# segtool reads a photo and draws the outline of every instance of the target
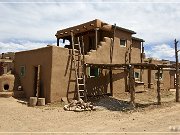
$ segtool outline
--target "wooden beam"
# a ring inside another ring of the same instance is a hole
[[[160,105],[161,105],[161,101],[160,90],[160,68],[158,69],[158,73],[157,86],[157,104]]]

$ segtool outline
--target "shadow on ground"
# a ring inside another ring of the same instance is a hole
[[[102,96],[100,97],[89,99],[93,104],[93,105],[98,106],[111,111],[128,111],[138,109],[138,108],[141,109],[148,107],[152,105],[157,105],[157,103],[148,103],[144,104],[136,103],[135,106],[128,101],[121,100],[111,97],[106,96]]]

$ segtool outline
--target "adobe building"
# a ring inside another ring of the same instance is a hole
[[[17,91],[18,86],[22,86],[24,92],[27,98],[34,96],[45,97],[47,103],[61,100],[62,97],[68,97],[69,100],[76,96],[76,91],[77,85],[76,83],[77,79],[83,79],[81,78],[77,78],[74,70],[76,70],[75,66],[78,62],[75,65],[75,56],[79,57],[76,53],[82,51],[81,59],[83,57],[84,66],[89,63],[98,64],[118,64],[141,63],[143,62],[143,44],[144,40],[132,36],[135,32],[131,30],[120,27],[113,25],[108,24],[97,19],[80,25],[57,31],[56,35],[57,41],[57,46],[53,46],[49,45],[45,47],[33,50],[26,51],[20,52],[15,53],[15,91]],[[86,90],[87,96],[92,96],[105,94],[109,94],[113,95],[128,91],[128,72],[124,68],[116,70],[116,68],[110,70],[101,68],[87,67],[83,70],[78,68],[79,72],[85,71],[85,78]],[[137,69],[135,72],[135,77],[137,81],[142,82],[142,74],[140,74],[141,70]],[[63,47],[60,47],[60,40],[67,41],[68,39],[69,43]],[[111,81],[111,80],[113,81],[113,86]],[[38,85],[39,89],[36,89]]]
[[[174,89],[175,87],[175,69],[171,68],[162,68],[164,69],[160,71],[160,75],[161,89],[164,90]],[[145,87],[145,88],[156,89],[157,89],[157,83],[158,75],[157,77],[158,72],[157,70],[147,69],[145,70],[143,70],[142,75],[142,79],[144,83]],[[146,58],[148,59],[144,59],[144,62],[150,64],[155,64],[159,65],[157,64],[166,65],[171,64],[169,60],[159,60],[151,58]]]
[[[14,57],[14,53],[2,53],[0,60],[0,97],[8,97],[12,96],[13,92],[14,84],[14,79],[15,81],[14,75],[10,74],[13,72],[14,66],[13,61]]]

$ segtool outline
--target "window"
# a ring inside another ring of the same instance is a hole
[[[20,66],[20,76],[24,77],[25,75],[25,66]]]
[[[128,42],[124,39],[120,39],[120,46],[125,47],[126,47],[126,42]]]
[[[138,72],[134,72],[134,78],[139,78],[139,73]]]
[[[156,72],[155,75],[155,79],[158,79],[158,72]],[[162,79],[162,71],[160,71],[160,75],[159,79]]]
[[[98,77],[99,75],[99,69],[94,67],[90,67],[89,70],[89,76],[92,77]]]

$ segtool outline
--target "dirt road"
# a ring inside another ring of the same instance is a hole
[[[4,132],[25,132],[21,134],[33,132],[43,132],[43,134],[46,132],[60,132],[57,134],[65,134],[65,132],[69,132],[66,134],[70,134],[70,132],[74,132],[73,134],[93,134],[97,133],[108,134],[133,134],[130,132],[134,132],[139,135],[144,133],[153,134],[147,132],[156,132],[156,134],[163,132],[168,132],[165,134],[170,134],[175,133],[169,130],[169,126],[176,126],[180,125],[180,103],[170,103],[167,105],[159,107],[155,106],[151,107],[148,107],[144,109],[138,109],[132,112],[130,111],[126,112],[118,111],[114,111],[106,109],[102,110],[87,112],[68,112],[64,111],[62,107],[49,107],[49,106],[41,108],[36,108],[28,107],[25,105],[17,102],[17,100],[13,98],[0,98],[0,133],[5,134]],[[142,133],[136,133],[140,131]]]

